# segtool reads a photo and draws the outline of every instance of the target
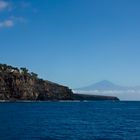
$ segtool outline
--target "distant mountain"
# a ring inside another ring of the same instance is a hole
[[[127,90],[128,88],[129,87],[125,87],[118,85],[117,85],[109,81],[105,80],[102,81],[85,87],[74,89],[77,90],[89,91],[96,90]]]
[[[73,92],[78,94],[93,95],[100,95],[111,96],[115,96],[119,98],[121,100],[136,100],[140,101],[140,86],[135,86],[131,87],[123,86],[118,85],[106,80],[103,80],[103,81],[87,86],[80,88],[74,89]]]

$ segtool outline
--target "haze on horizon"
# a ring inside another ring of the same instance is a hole
[[[79,94],[96,95],[114,96],[118,97],[121,101],[140,101],[140,86],[122,86],[111,82],[106,80],[105,80],[98,82],[91,85],[90,85],[83,87],[75,89],[73,89],[73,92]]]
[[[29,0],[0,0],[0,57],[1,63],[4,63],[20,67],[26,67],[39,74],[40,77],[65,85],[67,85],[72,88],[76,88],[86,86],[105,79],[123,86],[133,86],[140,85],[140,79],[139,75],[140,69],[140,17],[140,0],[119,0],[115,1],[109,0],[69,0],[43,0],[39,1]]]

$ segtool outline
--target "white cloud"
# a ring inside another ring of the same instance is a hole
[[[1,0],[0,1],[0,11],[4,10],[8,8],[10,4],[8,2]]]
[[[23,23],[23,24],[27,22],[27,20],[25,18],[21,17],[12,16],[2,21],[0,21],[0,28],[8,28],[12,27],[17,24],[22,23]]]
[[[14,21],[10,19],[0,22],[0,28],[5,28],[9,27],[9,28],[14,26]]]
[[[22,24],[27,23],[27,22],[26,18],[25,18],[21,16],[16,16],[14,15],[15,11],[19,12],[25,10],[25,8],[31,8],[31,7],[30,3],[24,2],[26,1],[22,1],[15,3],[13,2],[15,1],[4,0],[0,0],[0,14],[5,14],[3,15],[2,15],[2,19],[0,16],[0,28],[9,28],[14,26],[18,24]],[[5,18],[4,16],[5,15]]]

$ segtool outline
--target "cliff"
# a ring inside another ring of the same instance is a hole
[[[4,64],[0,64],[0,101],[18,101],[29,100],[34,101],[39,100],[43,101],[52,100],[94,100],[117,100],[119,99],[115,97],[103,96],[105,97],[97,96],[90,96],[86,95],[74,94],[73,93],[69,88],[52,82],[38,78],[38,75],[32,72],[30,74],[29,72],[26,68],[22,68],[18,69],[19,68],[14,67]]]
[[[52,82],[41,79],[39,79],[35,73],[29,73],[27,69],[26,68],[22,68],[20,69],[10,66],[3,64],[1,64],[0,67],[0,100],[9,100],[13,101],[18,100],[71,100],[72,98],[72,91],[67,87],[59,85],[60,84],[52,83]]]

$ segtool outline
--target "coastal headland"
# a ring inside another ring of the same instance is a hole
[[[0,64],[0,101],[50,101],[69,100],[114,100],[120,100],[116,97],[105,96],[93,95],[88,95],[74,94],[70,88],[50,81],[39,78],[37,74],[33,72],[28,72],[30,71],[26,68],[19,68],[4,64]]]

